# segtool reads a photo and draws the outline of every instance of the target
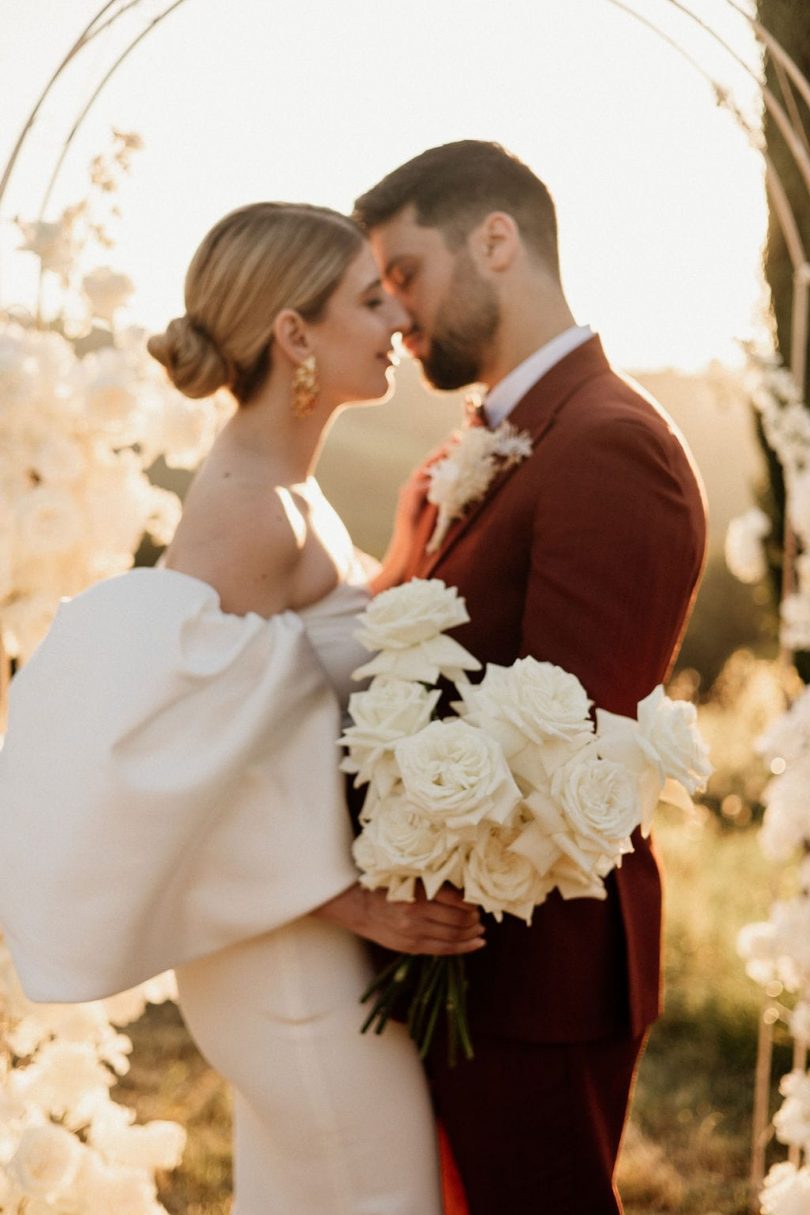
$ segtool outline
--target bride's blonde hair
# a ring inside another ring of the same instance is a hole
[[[282,308],[296,309],[306,320],[317,321],[351,261],[359,251],[365,238],[353,221],[331,209],[303,204],[260,202],[226,214],[205,237],[193,257],[185,279],[185,315],[170,322],[165,332],[149,338],[148,350],[166,369],[175,386],[190,398],[206,397],[222,387],[228,387],[241,405],[247,402],[263,384],[271,368],[272,325]]]

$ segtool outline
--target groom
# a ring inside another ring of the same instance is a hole
[[[575,322],[560,285],[554,205],[545,187],[529,168],[497,144],[469,140],[430,149],[391,173],[356,202],[356,217],[369,233],[385,284],[409,312],[411,325],[403,340],[433,386],[451,390],[477,381],[486,388],[485,423],[493,429],[506,419],[532,438],[532,455],[500,473],[430,552],[437,508],[425,503],[405,577],[439,577],[464,595],[471,620],[453,635],[483,663],[509,664],[528,654],[578,675],[595,705],[626,716],[669,672],[689,614],[704,560],[706,524],[702,488],[682,439],[659,407],[610,368],[596,334]],[[633,852],[607,881],[607,898],[563,900],[556,892],[536,910],[531,928],[511,917],[488,925],[486,948],[468,960],[469,1000],[476,1059],[450,1069],[441,1056],[432,1062],[433,1095],[466,1187],[471,1215],[519,1215],[541,1209],[555,1215],[614,1215],[622,1209],[613,1176],[634,1073],[646,1032],[659,1012],[661,885],[654,852],[637,831]]]

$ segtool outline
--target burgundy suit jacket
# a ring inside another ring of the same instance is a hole
[[[484,498],[453,524],[436,554],[424,551],[435,519],[435,507],[424,508],[408,576],[441,578],[465,597],[471,620],[452,634],[481,661],[508,665],[525,654],[557,664],[578,676],[596,706],[635,717],[637,703],[666,678],[679,647],[704,562],[706,531],[704,495],[690,455],[663,410],[612,371],[595,337],[564,358],[536,383],[510,414],[511,423],[532,435],[534,453],[519,465],[495,477]],[[511,916],[488,922],[486,947],[468,960],[472,1030],[530,1041],[584,1041],[619,1032],[641,1033],[660,1012],[661,877],[651,844],[636,834],[634,851],[609,878],[607,899],[563,900],[556,892],[535,911],[531,928]]]

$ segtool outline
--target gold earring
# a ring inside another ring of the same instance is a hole
[[[315,406],[320,389],[315,357],[310,354],[297,368],[292,379],[292,411],[296,417],[303,418],[311,414]]]

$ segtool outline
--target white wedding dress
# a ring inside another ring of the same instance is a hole
[[[176,968],[183,1014],[204,1055],[233,1083],[235,1115],[235,1215],[440,1215],[436,1135],[422,1069],[404,1027],[390,1023],[382,1036],[358,1033],[364,1013],[357,999],[372,975],[363,942],[310,911],[354,882],[349,827],[335,745],[354,667],[366,657],[354,639],[355,617],[367,598],[349,551],[335,555],[346,576],[328,596],[299,613],[238,617],[222,612],[212,587],[172,570],[135,570],[107,581],[63,604],[47,638],[12,684],[8,732],[0,757],[0,920],[24,987],[33,999],[56,1002],[90,1000],[125,989],[167,968]]]

